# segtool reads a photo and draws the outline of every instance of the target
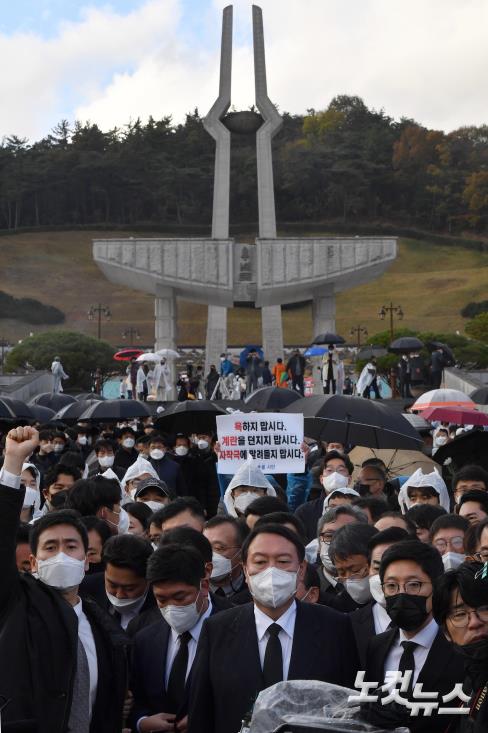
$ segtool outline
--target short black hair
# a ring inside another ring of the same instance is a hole
[[[136,433],[136,432],[132,427],[128,426],[124,426],[124,427],[119,429],[119,435],[121,438],[124,434],[128,434],[130,433],[135,439]]]
[[[82,523],[85,527],[88,532],[93,531],[97,532],[102,542],[102,547],[106,541],[112,537],[112,533],[110,529],[105,521],[96,516],[83,516],[80,518]]]
[[[159,433],[152,433],[148,441],[149,445],[156,443],[161,443],[167,447],[171,447],[171,443],[170,439],[166,436]]]
[[[81,520],[80,516],[76,511],[72,511],[68,509],[50,512],[41,517],[32,527],[30,534],[30,542],[32,554],[36,556],[40,535],[49,528],[63,524],[70,525],[77,531],[81,538],[86,553],[88,549],[88,538],[87,531]]]
[[[277,524],[267,524],[260,527],[255,527],[251,533],[248,536],[243,544],[241,551],[243,565],[246,564],[250,545],[257,536],[261,534],[272,534],[280,536],[287,540],[295,546],[300,563],[305,559],[305,546],[296,533],[283,525]]]
[[[377,457],[372,457],[363,461],[360,468],[367,467],[373,467],[381,469],[382,473],[386,476],[387,467],[384,461]]]
[[[414,535],[416,534],[416,526],[412,521],[410,517],[405,514],[403,514],[399,511],[393,510],[389,510],[384,512],[379,519],[385,518],[399,518],[405,522],[409,534]]]
[[[149,526],[149,521],[153,513],[149,507],[143,502],[127,502],[123,507],[127,513],[139,520],[142,525],[144,530],[147,530]]]
[[[335,507],[328,507],[318,521],[317,526],[317,531],[320,532],[324,525],[335,522],[339,516],[346,515],[354,518],[358,522],[364,524],[368,524],[368,518],[366,514],[359,509],[349,504],[342,504]]]
[[[307,562],[304,576],[303,581],[304,587],[308,590],[312,587],[318,587],[320,590],[320,578],[317,569],[311,564]]]
[[[407,531],[399,527],[391,527],[378,532],[373,536],[371,538],[368,543],[368,563],[370,564],[373,550],[379,545],[388,544],[392,544],[403,541],[418,541],[416,537],[412,537]]]
[[[94,452],[97,453],[101,450],[110,450],[114,451],[114,445],[112,441],[107,439],[98,439],[93,447]]]
[[[75,482],[69,493],[68,503],[70,508],[76,510],[82,515],[96,515],[97,511],[104,507],[113,509],[114,504],[120,503],[120,486],[117,480],[105,478],[101,476],[97,476],[92,479],[82,479]]]
[[[321,469],[322,474],[328,462],[333,459],[341,459],[344,463],[348,471],[351,476],[354,470],[354,466],[352,462],[348,456],[336,450],[331,450],[326,453],[323,459]]]
[[[280,511],[278,512],[273,512],[260,517],[256,522],[254,526],[257,527],[272,524],[278,524],[282,525],[291,524],[295,529],[302,542],[305,543],[306,531],[303,523],[298,516],[286,511]]]
[[[203,524],[205,521],[205,516],[203,507],[198,500],[193,497],[178,497],[169,504],[154,512],[150,519],[150,523],[162,528],[165,522],[186,511],[190,512],[192,516],[201,519]]]
[[[437,518],[432,524],[430,528],[430,542],[432,543],[434,537],[440,530],[453,528],[465,533],[470,525],[467,519],[464,518],[455,514],[447,514]]]
[[[51,430],[47,429],[43,429],[39,431],[39,440],[50,441],[53,439],[53,433]]]
[[[143,538],[132,534],[120,534],[112,537],[104,544],[102,552],[102,560],[107,567],[109,564],[119,568],[124,568],[132,570],[138,577],[145,578],[146,576],[147,561],[153,552],[150,542]]]
[[[467,502],[471,501],[479,504],[484,511],[488,514],[488,492],[480,490],[472,490],[467,492],[466,492],[460,497],[459,501],[456,506],[456,513],[458,513],[462,505]]]
[[[248,535],[250,531],[246,523],[241,519],[237,519],[229,515],[216,515],[208,520],[205,525],[204,529],[211,529],[226,524],[232,525],[235,531],[238,545],[241,546]]]
[[[343,560],[349,556],[354,555],[364,555],[367,559],[369,554],[368,545],[371,538],[379,532],[369,524],[357,523],[350,523],[340,528],[335,532],[329,548],[329,555],[332,562],[338,559]]]
[[[171,582],[182,583],[199,588],[202,580],[205,576],[205,566],[202,554],[192,547],[175,544],[168,544],[154,551],[147,564],[146,578],[151,584],[159,582]]]
[[[437,549],[426,543],[409,540],[396,543],[386,550],[382,557],[380,567],[379,573],[382,584],[383,582],[385,573],[389,565],[396,561],[407,560],[417,563],[433,582],[444,573],[444,567],[441,555]]]
[[[450,608],[451,596],[452,592],[457,589],[464,603],[473,609],[487,604],[488,594],[486,583],[475,576],[484,565],[476,562],[465,562],[455,569],[445,573],[438,578],[434,586],[433,602],[432,607],[434,619],[441,626],[445,627]]]
[[[409,509],[404,516],[405,516],[413,522],[416,528],[429,530],[433,522],[440,516],[447,514],[446,510],[439,506],[424,504],[415,506]]]
[[[481,541],[481,537],[482,533],[485,528],[488,528],[488,518],[481,521],[481,522],[474,526],[475,531],[476,543],[477,544]]]
[[[479,465],[473,464],[463,466],[458,472],[457,470],[452,479],[452,484],[453,491],[455,491],[457,483],[461,481],[483,481],[487,490],[488,490],[488,471]]]
[[[16,537],[16,545],[23,544],[30,544],[30,537],[31,525],[21,522],[18,527]]]
[[[71,476],[76,481],[81,479],[81,472],[77,467],[65,465],[61,463],[57,463],[57,464],[51,467],[46,473],[44,479],[44,487],[47,488],[56,482],[60,474]]]
[[[192,547],[200,553],[205,563],[212,562],[212,547],[208,539],[200,532],[190,527],[177,527],[162,534],[159,543],[159,548],[168,545],[188,546]]]
[[[246,509],[244,513],[245,517],[252,515],[261,517],[271,513],[287,511],[288,509],[286,504],[277,497],[273,496],[262,496],[253,500]]]
[[[388,505],[385,500],[374,496],[365,496],[363,497],[354,497],[352,503],[355,506],[363,510],[368,509],[374,524],[388,509]]]
[[[376,473],[376,477],[386,483],[387,477],[384,469],[382,465],[384,462],[378,463],[378,459],[372,459],[372,462],[367,462],[367,461],[362,464],[361,468],[367,468],[372,470]]]
[[[57,465],[59,466],[74,468],[78,469],[80,472],[80,477],[85,465],[85,460],[81,453],[77,450],[70,450],[63,453]],[[68,471],[64,471],[64,473],[69,473]]]

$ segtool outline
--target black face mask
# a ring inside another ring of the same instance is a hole
[[[386,610],[392,621],[399,628],[406,631],[413,631],[419,628],[424,623],[428,616],[428,612],[426,608],[427,597],[423,596],[400,593],[394,596],[386,596]]]

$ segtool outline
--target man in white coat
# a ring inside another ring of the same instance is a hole
[[[60,357],[56,356],[53,361],[51,367],[51,371],[53,375],[53,386],[52,390],[53,394],[63,392],[62,384],[62,380],[66,380],[70,377],[65,373],[60,360]]]

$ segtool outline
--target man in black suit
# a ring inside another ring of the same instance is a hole
[[[323,606],[296,601],[297,579],[303,579],[305,571],[305,549],[297,534],[283,525],[264,525],[253,530],[242,546],[243,567],[254,602],[224,612],[206,621],[203,628],[193,669],[189,711],[189,733],[227,733],[239,730],[243,719],[250,711],[259,692],[278,681],[293,679],[312,679],[348,686],[352,684],[359,664],[349,618]]]
[[[169,730],[186,731],[187,699],[192,667],[203,622],[218,611],[209,599],[209,584],[202,555],[195,549],[187,545],[166,544],[154,552],[148,563],[147,578],[151,585],[161,615],[157,621],[138,632],[135,637],[131,674],[131,688],[134,696],[133,725],[140,733],[151,731]]]
[[[94,602],[79,599],[78,588],[88,566],[87,558],[88,540],[86,530],[77,516],[68,511],[51,512],[38,521],[31,531],[31,570],[38,576],[18,572],[15,561],[15,545],[24,492],[20,485],[21,466],[38,446],[38,432],[30,427],[16,427],[7,434],[5,459],[0,476],[0,618],[0,694],[9,701],[2,711],[2,722],[21,725],[20,730],[34,730],[38,733],[64,733],[69,730],[79,733],[97,733],[102,730],[112,733],[120,733],[123,723],[122,709],[126,690],[126,636]]]
[[[128,534],[112,536],[105,544],[102,550],[102,561],[105,565],[105,570],[85,577],[80,587],[80,594],[82,598],[91,597],[126,630],[130,622],[139,615],[156,606],[153,594],[150,591],[146,576],[147,562],[153,551],[150,543],[141,537]]]
[[[212,545],[212,571],[210,581],[212,590],[218,595],[225,597],[232,601],[237,594],[247,590],[241,559],[241,547],[249,531],[246,524],[228,515],[217,515],[207,522],[204,529],[204,535]]]
[[[436,549],[425,543],[410,540],[394,544],[383,554],[379,572],[386,601],[386,610],[396,627],[372,638],[368,647],[365,681],[388,685],[389,690],[396,688],[401,702],[394,701],[382,706],[381,701],[364,704],[363,715],[368,721],[381,727],[406,726],[414,733],[439,733],[446,730],[454,716],[434,713],[430,716],[411,716],[406,703],[415,701],[415,685],[422,683],[424,692],[438,692],[437,701],[442,705],[442,697],[452,691],[456,684],[463,681],[463,659],[448,641],[434,619],[432,613],[433,583],[445,573],[442,558]],[[404,683],[402,691],[399,682],[391,682],[391,673],[402,672]],[[459,699],[449,701],[449,707],[459,707]]]

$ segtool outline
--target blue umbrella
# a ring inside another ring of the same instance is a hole
[[[264,353],[261,347],[252,345],[247,345],[240,354],[239,358],[240,366],[245,368],[247,364],[246,359],[250,352],[256,351],[261,361],[264,357]]]
[[[328,350],[328,349],[322,346],[314,345],[310,347],[304,352],[304,356],[307,357],[321,356],[329,351]]]

